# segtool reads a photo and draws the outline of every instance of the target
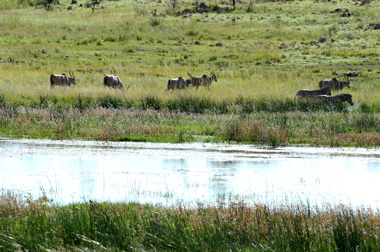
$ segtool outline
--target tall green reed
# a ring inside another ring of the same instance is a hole
[[[284,251],[370,251],[377,250],[380,244],[377,238],[379,234],[379,212],[368,208],[355,209],[344,205],[319,207],[300,202],[292,205],[277,205],[253,204],[243,201],[221,201],[212,206],[200,203],[195,207],[186,206],[179,204],[169,207],[135,204],[137,203],[101,203],[92,201],[61,206],[50,205],[43,202],[30,200],[26,202],[14,196],[1,196],[0,222],[0,245],[11,250],[19,248],[40,251],[48,249],[56,250],[91,249],[99,251],[108,250],[115,251],[146,250],[150,249],[176,251],[188,250],[195,251],[213,250]]]

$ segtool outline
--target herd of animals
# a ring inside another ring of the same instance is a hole
[[[76,85],[76,79],[74,74],[70,72],[68,77],[66,74],[57,75],[59,74],[52,74],[50,77],[51,90],[55,86],[66,86],[70,87],[72,85],[70,84]],[[114,75],[105,75],[103,79],[104,88],[105,87],[109,87],[119,89],[124,89],[119,77]]]
[[[351,94],[341,94],[332,96],[331,93],[332,90],[337,91],[341,90],[345,87],[350,88],[350,84],[349,81],[348,76],[352,76],[352,73],[346,73],[342,75],[345,79],[345,81],[342,81],[337,78],[327,79],[323,80],[319,82],[319,89],[315,90],[309,90],[305,89],[299,90],[296,94],[295,100],[306,100],[317,101],[325,103],[332,105],[340,103],[347,102],[352,106],[354,105]]]
[[[213,81],[217,82],[217,78],[215,73],[212,71],[210,71],[211,76],[205,75],[203,75],[199,77],[193,76],[189,73],[187,73],[190,79],[186,79],[186,81],[183,77],[179,77],[176,79],[169,79],[167,87],[167,90],[184,89],[190,86],[191,84],[197,88],[200,86],[204,86],[210,89],[210,86],[212,82]]]
[[[194,85],[197,89],[200,86],[205,86],[209,89],[212,82],[213,81],[217,82],[216,74],[212,71],[210,71],[211,76],[203,75],[199,77],[193,76],[189,73],[188,74],[190,79],[186,79],[186,81],[183,77],[179,77],[176,79],[169,79],[167,86],[167,90],[184,89],[190,85]],[[57,75],[59,74],[51,74],[50,79],[51,88],[54,88],[54,86],[71,86],[71,84],[76,85],[76,81],[75,77],[73,73],[69,72],[69,77],[65,74]],[[121,82],[119,77],[115,75],[105,75],[103,79],[103,83],[104,87],[108,87],[113,88],[125,90]]]
[[[315,90],[310,90],[304,89],[297,91],[295,99],[298,100],[313,100],[323,102],[330,104],[335,104],[344,102],[348,102],[351,106],[354,105],[351,94],[341,94],[332,96],[331,93],[332,90],[336,91],[341,90],[345,87],[350,88],[350,85],[348,77],[353,75],[351,73],[346,73],[342,75],[346,81],[342,81],[337,78],[326,79],[319,82],[319,89]],[[210,89],[210,86],[213,81],[217,82],[216,74],[212,71],[209,71],[211,75],[193,76],[188,72],[189,79],[184,79],[182,76],[175,79],[169,79],[167,85],[167,90],[184,89],[192,85],[197,88],[200,86],[204,86]],[[76,85],[76,80],[74,74],[70,72],[68,77],[65,73],[60,75],[52,74],[50,78],[51,89],[55,86],[71,86],[71,84]],[[114,75],[104,75],[103,82],[104,87],[120,89],[125,90],[118,76]]]

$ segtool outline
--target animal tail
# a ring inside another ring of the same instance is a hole
[[[51,75],[50,78],[50,83],[52,87],[54,83],[53,80],[53,75]]]

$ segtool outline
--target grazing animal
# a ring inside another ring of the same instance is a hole
[[[350,88],[350,84],[347,75],[346,78],[347,81],[340,81],[340,80],[336,78],[328,79],[323,80],[319,82],[319,87],[321,88],[328,87],[332,89],[333,90],[342,90],[346,85],[349,89]]]
[[[316,96],[321,95],[331,95],[331,88],[325,87],[327,88],[322,88],[315,90],[307,90],[305,89],[299,90],[296,94],[295,100],[306,99],[311,99]]]
[[[120,89],[124,90],[124,88],[121,82],[119,77],[118,76],[110,75],[105,75],[103,79],[104,88],[105,87],[107,87]]]
[[[217,79],[215,73],[210,71],[211,77],[204,75],[200,77],[193,77],[189,72],[188,74],[194,86],[198,89],[199,86],[205,86],[209,89],[212,82],[213,81],[217,82]]]
[[[55,74],[53,74],[50,76],[50,80],[51,88],[52,88],[55,86],[69,86],[70,88],[71,84],[72,84],[76,85],[76,81],[75,77],[73,73],[69,72],[70,76],[69,78],[66,74],[59,75]]]
[[[315,97],[315,99],[322,102],[327,103],[330,105],[336,105],[340,103],[347,102],[352,106],[354,105],[353,101],[352,100],[352,95],[350,94],[341,94],[339,95],[334,96],[320,95]]]
[[[185,89],[187,84],[186,85],[186,81],[181,77],[176,78],[178,79],[169,79],[168,82],[167,86],[167,90],[171,90],[169,89],[175,90],[176,88],[179,89]]]

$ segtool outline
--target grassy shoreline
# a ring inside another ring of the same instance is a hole
[[[320,208],[302,204],[282,206],[270,206],[258,204],[249,207],[245,201],[231,202],[220,202],[215,206],[209,206],[199,203],[197,207],[187,207],[180,204],[172,207],[155,206],[132,203],[123,204],[94,202],[62,206],[50,205],[40,201],[20,200],[17,196],[7,194],[0,197],[0,245],[3,251],[21,251],[25,250],[42,251],[54,250],[65,251],[79,251],[89,249],[95,251],[223,251],[377,251],[380,245],[377,238],[380,234],[379,212],[368,209],[353,209],[346,206],[328,206]]]
[[[338,107],[326,107],[322,104],[308,103],[296,103],[290,100],[286,101],[262,101],[255,103],[251,101],[240,99],[233,104],[195,98],[181,98],[180,100],[164,102],[152,97],[128,103],[123,99],[106,96],[95,99],[89,99],[78,96],[72,103],[63,104],[47,97],[40,97],[39,104],[24,106],[9,106],[4,98],[0,107],[0,136],[15,138],[54,139],[60,140],[67,139],[74,139],[104,141],[134,141],[167,142],[173,143],[203,141],[214,142],[229,142],[268,145],[273,147],[306,144],[312,146],[345,147],[377,147],[380,143],[380,114],[368,112],[372,109],[363,105],[360,109],[353,111],[346,105]]]

